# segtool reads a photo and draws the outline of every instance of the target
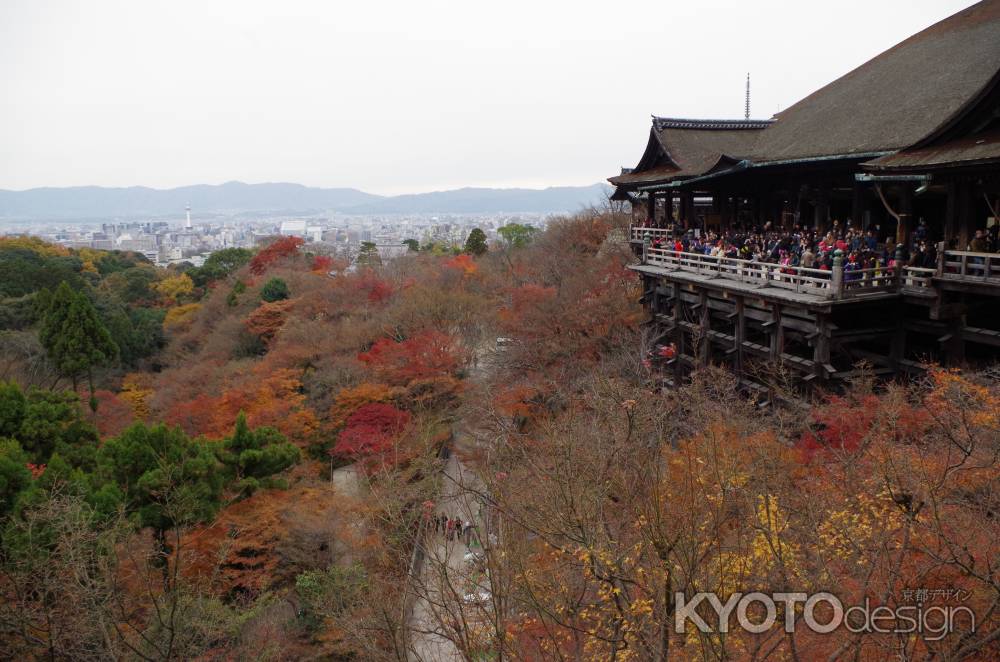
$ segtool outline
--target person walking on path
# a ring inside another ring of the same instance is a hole
[[[462,538],[464,543],[467,548],[470,544],[471,532],[474,524],[470,521],[465,521],[462,532]]]

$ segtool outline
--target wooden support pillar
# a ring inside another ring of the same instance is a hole
[[[958,194],[956,182],[948,182],[946,185],[946,202],[945,221],[943,231],[945,247],[950,249],[953,245],[958,249],[964,249],[964,246],[958,246]]]
[[[956,216],[958,243],[958,250],[966,250],[970,241],[974,229],[973,206],[971,197],[972,191],[972,187],[971,183],[962,181],[957,184],[956,212]]]
[[[769,363],[772,368],[778,370],[781,366],[784,347],[784,337],[781,320],[781,305],[774,301],[771,305],[772,319],[764,323],[770,336],[769,341]],[[775,395],[775,391],[772,387],[768,392],[768,400],[773,402]]]
[[[830,224],[830,186],[825,184],[819,189],[817,203],[815,210],[815,227],[818,234],[823,234],[828,231]]]
[[[900,199],[899,220],[897,226],[896,242],[903,245],[908,251],[910,247],[910,236],[913,229],[912,225],[913,207],[913,189],[904,183],[900,189]]]
[[[682,355],[685,353],[684,330],[681,324],[682,320],[682,311],[683,303],[681,297],[681,285],[678,283],[673,283],[673,297],[674,295],[673,308],[674,342],[676,351],[674,366],[674,388],[678,387],[682,384],[683,368]]]
[[[852,193],[852,227],[859,227],[865,231],[869,231],[869,216],[865,213],[867,208],[867,194],[862,182],[854,181]]]
[[[945,356],[947,364],[952,367],[959,367],[965,362],[965,342],[962,336],[962,330],[964,326],[964,315],[957,315],[948,321],[948,326],[949,330],[944,339],[944,344]]]
[[[711,340],[710,336],[711,320],[707,291],[705,289],[701,289],[699,297],[700,311],[700,345],[697,349],[699,362],[702,367],[707,366],[709,362],[711,349]]]
[[[664,202],[666,219],[668,224],[673,224],[675,219],[674,218],[673,206],[674,202],[673,197],[673,192],[668,190],[665,194]]]
[[[905,356],[907,335],[902,314],[896,314],[896,327],[891,344],[889,354],[890,364],[894,371],[899,372],[901,363]]]
[[[682,220],[685,228],[689,229],[695,226],[694,197],[692,191],[684,191],[681,193],[682,213]]]
[[[770,332],[770,352],[769,357],[772,363],[776,365],[781,361],[784,348],[784,336],[781,321],[781,308],[779,303],[772,303],[772,316]]]
[[[826,367],[830,362],[830,331],[829,318],[828,314],[822,313],[817,313],[816,335],[813,342],[813,360],[814,364],[813,368],[817,386],[824,383],[829,376]]]
[[[655,218],[655,195],[652,191],[647,194],[647,208],[646,213],[647,217],[646,220],[652,222]]]
[[[659,322],[658,317],[662,312],[662,300],[659,285],[653,277],[649,277],[643,276],[643,292],[652,291],[650,305],[654,326]]]
[[[734,340],[735,358],[734,365],[737,376],[742,379],[744,368],[743,343],[745,339],[746,328],[745,313],[745,299],[741,296],[735,300],[735,311]]]
[[[755,194],[752,199],[752,208],[753,224],[757,226],[763,226],[763,221],[761,215],[761,198],[760,194]]]

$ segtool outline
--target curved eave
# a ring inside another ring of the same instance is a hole
[[[990,166],[1000,166],[1000,155],[995,157],[975,158],[942,162],[935,162],[931,161],[925,162],[905,161],[880,164],[876,163],[868,163],[862,164],[864,171],[893,173],[900,172],[922,172],[942,170],[955,170],[963,168],[974,168]]]

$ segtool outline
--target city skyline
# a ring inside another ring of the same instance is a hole
[[[751,72],[751,115],[767,118],[913,33],[969,5],[969,1],[860,3],[825,7],[776,1],[756,3],[713,2],[693,9],[643,1],[613,14],[601,3],[511,4],[501,15],[485,7],[383,3],[345,8],[307,2],[282,5],[178,2],[165,9],[111,1],[79,5],[55,2],[10,2],[0,7],[0,74],[7,88],[7,103],[0,105],[0,189],[94,185],[166,188],[199,183],[292,181],[310,186],[358,188],[383,195],[475,187],[540,187],[594,183],[633,163],[635,139],[648,131],[648,116],[743,117],[745,74]],[[687,53],[699,60],[697,71],[682,65]]]

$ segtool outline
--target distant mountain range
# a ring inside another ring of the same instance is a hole
[[[542,189],[522,189],[464,188],[455,190],[392,196],[375,195],[351,188],[318,188],[288,183],[245,184],[239,181],[218,185],[196,185],[163,190],[144,187],[112,188],[97,187],[39,188],[21,191],[0,190],[0,220],[144,218],[163,216],[182,216],[185,206],[190,205],[195,215],[202,213],[233,213],[305,214],[331,212],[367,214],[421,213],[569,212],[604,201],[610,188],[604,184],[575,187],[553,187]]]

